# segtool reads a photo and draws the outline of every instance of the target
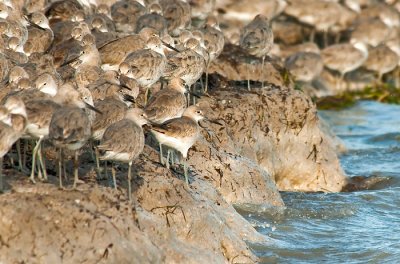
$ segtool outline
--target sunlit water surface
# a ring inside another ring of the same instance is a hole
[[[347,153],[341,156],[341,162],[346,173],[350,176],[374,176],[387,177],[390,179],[376,189],[349,193],[326,194],[320,193],[281,193],[287,209],[262,209],[253,207],[238,209],[243,214],[259,232],[270,237],[269,245],[254,245],[253,249],[264,263],[400,263],[400,106],[382,104],[375,102],[364,101],[351,108],[339,111],[324,111],[319,114],[331,125],[333,130],[344,142],[348,149]]]

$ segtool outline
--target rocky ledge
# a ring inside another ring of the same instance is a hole
[[[6,170],[6,180],[10,191],[0,196],[0,258],[10,263],[255,263],[258,259],[249,247],[249,243],[269,243],[268,239],[257,232],[232,206],[238,204],[256,204],[264,206],[284,206],[278,190],[338,192],[347,184],[347,179],[339,164],[334,137],[326,133],[317,115],[315,106],[307,95],[290,87],[281,69],[268,60],[262,73],[260,61],[253,60],[250,67],[247,60],[236,59],[223,54],[212,67],[210,96],[203,96],[198,103],[211,119],[218,119],[222,126],[210,123],[203,123],[204,128],[201,138],[189,152],[190,176],[190,187],[185,186],[181,168],[176,165],[170,170],[158,164],[158,152],[150,147],[146,147],[144,152],[134,165],[134,203],[126,201],[126,168],[122,166],[118,172],[119,190],[108,187],[108,181],[95,182],[91,166],[83,165],[80,172],[86,175],[82,178],[87,182],[75,190],[58,190],[55,176],[50,176],[49,183],[32,184],[23,176],[11,169]],[[246,86],[230,80],[243,80],[248,67],[255,76],[254,80],[266,80],[266,86],[247,91]]]

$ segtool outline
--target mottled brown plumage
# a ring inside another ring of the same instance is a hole
[[[123,162],[128,163],[129,167],[128,172],[128,196],[131,201],[131,168],[133,160],[136,159],[143,150],[144,146],[144,136],[142,126],[147,123],[145,115],[141,109],[135,108],[129,110],[126,114],[125,118],[115,123],[108,127],[98,147],[99,151],[103,154],[99,159]],[[115,170],[113,170],[114,187],[116,188]]]
[[[123,37],[110,42],[99,48],[100,56],[103,65],[102,67],[106,70],[118,70],[119,65],[124,61],[127,56],[131,53],[145,48],[146,44],[144,40],[138,35],[128,35],[130,36]]]
[[[184,94],[186,90],[183,83],[181,79],[173,79],[168,86],[152,96],[149,101],[144,110],[148,119],[153,123],[157,124],[161,124],[171,119],[176,118],[182,116],[187,104],[186,98]]]

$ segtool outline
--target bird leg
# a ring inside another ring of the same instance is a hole
[[[36,183],[35,179],[35,171],[36,163],[37,153],[39,149],[41,142],[43,138],[41,136],[38,141],[37,141],[32,153],[32,166],[31,171],[30,180],[32,183]]]
[[[62,170],[63,164],[63,152],[61,147],[59,150],[59,155],[58,164],[59,168],[58,169],[59,183],[59,187],[62,188],[63,188],[62,180],[62,176],[63,168]]]
[[[131,181],[131,173],[132,161],[129,162],[128,171],[128,195],[129,201],[132,201],[132,196]]]
[[[113,163],[111,167],[112,173],[112,177],[114,189],[117,190],[116,174],[116,171]]]
[[[97,171],[98,177],[99,178],[101,179],[101,171],[99,157],[99,152],[97,146],[95,149],[95,158]]]
[[[210,60],[208,59],[206,66],[206,73],[205,84],[204,93],[207,94],[208,90],[208,73],[210,64]]]
[[[312,42],[314,42],[315,38],[315,29],[314,26],[311,30],[309,41]]]
[[[22,173],[24,170],[24,169],[22,161],[21,148],[21,139],[18,139],[16,145],[17,152],[18,158],[18,163],[19,169]]]
[[[41,168],[42,168],[43,174],[43,178],[46,182],[48,180],[48,176],[47,173],[45,160],[42,154],[42,144],[41,142],[38,152],[38,156]]]
[[[248,76],[247,81],[247,85],[248,91],[251,91],[250,82],[250,60],[247,66],[247,78]]]
[[[0,160],[0,193],[2,193],[4,189],[3,178],[3,157],[1,157]]]
[[[189,186],[188,171],[187,162],[185,157],[183,160],[184,171],[185,181],[188,188]]]
[[[163,156],[162,145],[163,144],[159,143],[159,153],[160,163],[163,165],[165,165],[163,161]]]
[[[169,148],[167,151],[166,167],[168,170],[170,167],[170,162],[169,164],[171,150]]]
[[[263,56],[262,59],[262,65],[261,72],[262,84],[261,88],[265,87],[264,86],[264,76],[265,76],[264,72],[264,68],[265,56]]]
[[[147,104],[148,100],[149,91],[149,87],[146,87],[145,96],[144,100],[145,102],[145,106]]]
[[[78,157],[78,153],[77,149],[74,153],[74,163],[73,161],[74,169],[74,178],[73,189],[75,189],[77,185],[78,182],[80,181],[78,177],[78,168],[79,164]]]

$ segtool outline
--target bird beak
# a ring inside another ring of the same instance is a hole
[[[123,98],[124,100],[132,103],[135,103],[135,98],[132,96],[125,94],[124,93]]]
[[[33,23],[27,15],[24,15],[25,20],[27,21],[29,25],[41,30],[44,31],[45,29],[34,23]]]
[[[121,87],[130,91],[133,90],[131,88],[123,84],[120,84]]]
[[[161,41],[164,46],[179,53],[180,53],[180,51],[174,47],[167,43],[163,41]]]
[[[99,114],[104,114],[99,110],[97,109],[93,106],[88,103],[85,102],[85,104],[86,108],[87,108]]]

